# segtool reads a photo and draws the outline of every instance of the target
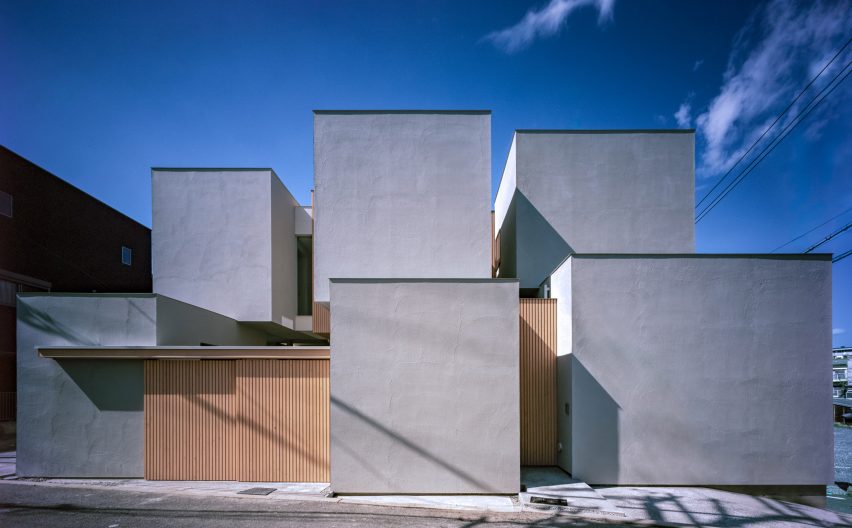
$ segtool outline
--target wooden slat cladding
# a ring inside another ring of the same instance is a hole
[[[324,359],[255,360],[219,360],[191,361],[145,360],[145,478],[152,480],[215,480],[328,482],[329,475],[329,361]]]
[[[330,308],[324,303],[318,302],[314,302],[312,312],[312,332],[324,336],[329,336],[330,332]]]
[[[491,262],[492,278],[497,277],[500,264],[500,234],[496,230],[495,212],[491,210]]]
[[[544,299],[520,298],[520,373],[521,461],[522,465],[556,465],[558,437],[557,424],[557,406],[556,339],[557,335],[556,320],[556,299]]]
[[[162,361],[146,360],[144,370],[145,478],[152,480],[237,480],[239,476],[239,434],[238,421],[239,407],[236,395],[236,361]]]
[[[243,455],[240,477],[243,481],[289,482],[329,482],[329,362],[324,360],[289,360],[285,361],[241,360],[238,367],[237,392],[241,407],[241,451]]]

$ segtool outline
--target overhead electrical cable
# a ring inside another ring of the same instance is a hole
[[[840,217],[844,215],[850,211],[852,211],[852,207],[851,207],[832,217],[815,227],[785,243],[773,249],[770,253],[774,253],[780,249],[798,240],[822,227],[830,222],[835,219]]]
[[[849,45],[852,39],[849,39],[811,80],[763,132],[728,170],[722,178],[717,181],[714,185],[700,200],[695,207],[697,209],[735,169],[737,165],[741,162],[793,106],[816,81],[825,71]]]
[[[827,236],[821,241],[809,247],[804,253],[809,253],[820,246],[826,243],[835,237],[852,228],[852,222],[833,232]]]

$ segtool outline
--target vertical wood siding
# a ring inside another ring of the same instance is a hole
[[[312,331],[317,334],[327,336],[330,334],[330,309],[326,304],[319,302],[314,302],[312,310]]]
[[[495,211],[491,210],[491,266],[492,278],[496,277],[497,267],[497,259],[495,249]]]
[[[153,480],[237,480],[239,472],[238,404],[235,391],[236,365],[235,361],[171,361],[147,360],[144,368],[145,478]]]
[[[521,298],[520,303],[520,373],[521,461],[522,465],[556,465],[558,436],[557,428],[556,321],[556,299],[543,299]]]
[[[327,482],[329,478],[329,360],[289,360],[221,360],[197,361],[145,360],[144,420],[145,424],[145,478],[152,480],[215,480]]]

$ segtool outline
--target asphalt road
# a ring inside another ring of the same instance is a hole
[[[528,513],[506,514],[485,514],[422,509],[366,506],[320,501],[274,501],[251,498],[200,498],[185,496],[86,488],[52,487],[4,482],[0,482],[0,524],[3,528],[20,527],[74,527],[97,528],[161,527],[167,528],[202,527],[206,528],[231,527],[352,527],[359,526],[382,527],[443,527],[596,526],[620,526],[566,517],[553,517]]]

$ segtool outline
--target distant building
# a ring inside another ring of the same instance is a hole
[[[837,347],[832,350],[832,394],[833,398],[852,398],[852,388],[849,389],[848,378],[852,365],[852,347]]]
[[[343,111],[314,113],[314,193],[311,205],[299,204],[271,168],[153,168],[152,173],[153,294],[71,296],[18,293],[19,414],[16,469],[19,476],[147,478],[153,480],[234,480],[264,482],[327,482],[336,494],[518,493],[521,465],[556,465],[589,484],[734,486],[822,497],[833,476],[832,427],[826,382],[831,344],[831,255],[695,254],[694,203],[694,130],[519,130],[514,134],[491,215],[491,117],[488,111]],[[771,391],[782,414],[743,404]]]
[[[0,420],[14,420],[16,384],[16,294],[20,292],[150,292],[152,287],[150,241],[150,229],[135,221],[6,148],[0,145]]]

